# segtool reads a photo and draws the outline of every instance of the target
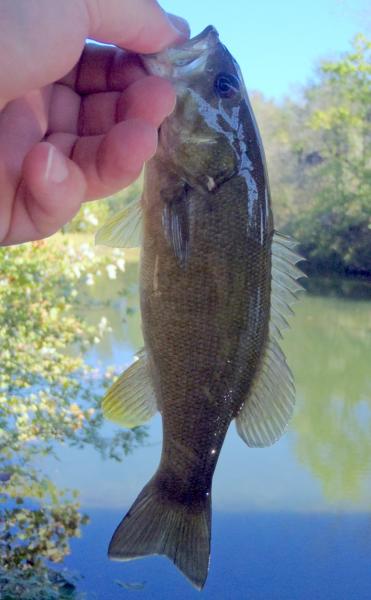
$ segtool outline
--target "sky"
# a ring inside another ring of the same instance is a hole
[[[219,0],[160,0],[161,5],[169,12],[180,15],[188,20],[194,36],[210,23],[216,27],[222,40],[240,64],[248,89],[261,91],[266,97],[281,100],[284,96],[295,94],[300,87],[314,77],[314,70],[320,59],[327,56],[335,56],[350,50],[350,42],[357,32],[371,34],[371,10],[368,0],[268,0],[231,0],[223,2]]]

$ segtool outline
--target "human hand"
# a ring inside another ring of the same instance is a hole
[[[116,45],[136,53],[155,52],[188,37],[187,24],[181,19],[165,14],[154,0],[16,0],[2,0],[0,7],[0,37],[2,48],[0,55],[0,245],[13,244],[47,237],[56,231],[76,214],[82,201],[107,196],[128,185],[138,177],[144,162],[155,153],[157,142],[157,128],[174,107],[176,94],[168,81],[146,74],[138,58],[116,47],[86,43],[86,38]]]

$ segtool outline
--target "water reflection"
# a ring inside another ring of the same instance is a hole
[[[87,353],[87,359],[90,363],[103,365],[114,364],[118,367],[131,362],[134,352],[141,348],[143,344],[139,306],[138,273],[138,261],[126,261],[126,269],[124,274],[119,273],[117,280],[100,280],[91,291],[97,305],[95,309],[89,308],[86,317],[89,323],[96,326],[103,315],[108,319],[111,330],[103,338],[101,342]],[[101,302],[106,304],[104,310],[100,307]]]
[[[322,484],[324,493],[329,500],[351,502],[364,507],[370,507],[371,439],[371,378],[370,367],[371,345],[371,316],[370,303],[361,300],[353,301],[319,297],[311,297],[304,300],[297,312],[297,324],[290,333],[287,345],[287,352],[296,377],[298,392],[298,405],[292,427],[297,434],[295,451],[299,460]],[[358,284],[357,295],[362,290]]]
[[[314,296],[329,297],[344,299],[371,301],[371,281],[369,277],[359,278],[342,278],[335,276],[330,277],[328,276],[319,277],[311,276],[303,282],[305,287],[310,294]]]

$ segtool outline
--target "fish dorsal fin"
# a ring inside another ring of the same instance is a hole
[[[142,350],[138,355],[138,358],[127,370],[126,369],[110,388],[103,399],[102,406],[104,416],[108,419],[123,426],[130,428],[138,426],[149,420],[158,411],[155,393],[152,386],[146,355]]]
[[[295,264],[304,259],[294,251],[295,243],[288,237],[275,233],[273,238],[272,249],[272,275],[271,298],[271,311],[269,327],[269,334],[259,371],[244,403],[236,419],[236,427],[241,438],[251,447],[262,447],[271,445],[282,435],[292,414],[295,401],[295,388],[292,374],[287,364],[285,356],[278,343],[282,329],[288,326],[287,317],[294,313],[290,307],[297,299],[297,293],[303,289],[298,282],[299,278],[305,276]]]
[[[141,218],[141,211],[140,200],[136,199],[123,209],[111,217],[97,232],[95,238],[96,245],[104,245],[112,247],[127,248],[139,247],[141,244],[142,233]]]

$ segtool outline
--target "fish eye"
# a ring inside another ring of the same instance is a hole
[[[221,73],[215,78],[214,85],[214,89],[218,97],[223,98],[230,98],[235,95],[239,91],[240,87],[239,81],[237,77],[231,74],[225,73]]]

